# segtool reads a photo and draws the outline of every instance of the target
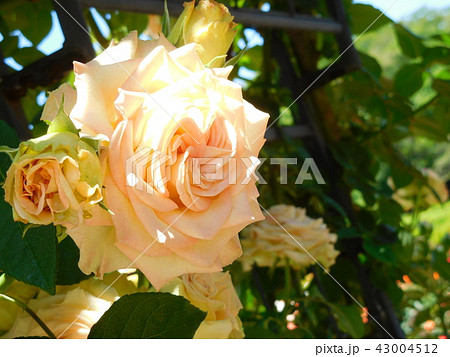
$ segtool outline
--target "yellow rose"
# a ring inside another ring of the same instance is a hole
[[[233,41],[236,34],[235,28],[237,24],[233,22],[233,16],[231,16],[226,6],[213,0],[200,0],[195,8],[195,1],[188,2],[184,3],[185,8],[183,12],[180,16],[172,31],[181,31],[180,37],[176,43],[178,47],[188,44],[193,43],[197,44],[197,52],[204,65],[209,64],[213,67],[221,67],[225,62],[225,56]],[[177,28],[182,26],[182,30]]]
[[[91,206],[102,199],[101,191],[102,175],[99,159],[91,146],[84,142],[75,134],[68,132],[52,133],[21,143],[11,166],[8,171],[4,186],[5,192],[5,199],[13,208],[14,220],[26,223],[41,224],[46,225],[52,223],[72,228],[79,224],[83,218],[90,215]]]
[[[121,276],[112,286],[108,288],[108,282],[103,282],[96,279],[85,280],[79,284],[67,286],[57,286],[55,295],[49,295],[42,290],[36,298],[29,301],[28,305],[58,338],[69,339],[83,339],[87,338],[91,328],[111,306],[111,305],[123,295],[118,290],[125,294],[133,293],[137,291],[134,285],[127,281],[125,276]],[[11,338],[23,336],[47,336],[43,329],[37,324],[35,320],[24,311],[20,311],[14,324],[8,333],[1,338]],[[117,277],[115,272],[114,276]]]
[[[396,190],[392,197],[396,201],[402,206],[405,211],[408,211],[412,209],[416,206],[420,209],[427,208],[438,203],[447,201],[449,197],[448,189],[445,184],[437,174],[432,169],[423,169],[422,173],[430,187],[426,186],[424,183],[419,183],[415,181],[405,187]],[[390,177],[387,183],[395,190],[395,185]],[[439,198],[439,200],[435,194],[436,192]],[[434,193],[430,188],[431,187],[435,192]]]
[[[192,44],[175,49],[164,37],[152,42],[138,40],[135,31],[87,64],[75,63],[77,102],[71,113],[72,118],[81,124],[82,129],[107,135],[110,139],[104,184],[106,204],[112,215],[100,211],[79,227],[68,232],[80,248],[80,268],[86,273],[102,274],[109,271],[124,268],[137,259],[133,266],[141,270],[157,289],[181,274],[195,272],[215,272],[234,261],[242,253],[237,233],[250,223],[264,218],[255,199],[258,195],[253,174],[259,162],[257,157],[262,144],[268,116],[243,100],[241,87],[226,79],[232,67],[221,69],[207,69],[201,62]]]
[[[19,312],[22,310],[19,306],[12,302],[0,299],[0,335],[10,329],[14,323]],[[5,294],[12,297],[17,299],[24,303],[26,303],[37,294],[38,288],[26,284],[18,281],[14,281],[8,288],[4,293]]]
[[[290,265],[296,269],[309,266],[314,263],[313,257],[322,265],[327,268],[333,265],[339,252],[335,250],[334,245],[338,237],[329,231],[322,219],[313,219],[307,216],[304,209],[286,205],[274,205],[269,210],[265,220],[252,225],[243,232],[244,239],[242,241],[243,253],[241,260],[244,270],[249,271],[253,264],[263,267],[283,266],[288,259]],[[309,255],[301,248],[299,244],[308,251]]]
[[[243,338],[242,323],[238,316],[238,313],[242,306],[233,286],[230,274],[226,272],[212,273],[186,274],[180,277],[175,279],[162,288],[162,291],[182,296],[188,300],[195,306],[203,311],[207,312],[207,316],[201,324],[194,335],[194,339]]]

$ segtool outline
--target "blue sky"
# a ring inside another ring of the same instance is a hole
[[[370,4],[375,7],[382,11],[389,9],[386,13],[389,17],[396,21],[402,20],[421,8],[426,7],[432,9],[439,9],[446,8],[450,7],[450,0],[397,0],[395,3],[395,0],[358,0],[354,3],[359,3]]]

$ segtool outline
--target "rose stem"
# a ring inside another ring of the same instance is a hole
[[[10,296],[4,294],[0,294],[0,298],[4,298],[3,299],[14,303],[26,311],[39,325],[46,333],[49,337],[53,339],[57,339],[57,338],[44,322],[38,317],[36,313],[25,304],[19,300]]]

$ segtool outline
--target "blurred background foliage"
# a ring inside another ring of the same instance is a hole
[[[384,15],[355,42],[362,64],[361,69],[338,78],[304,96],[326,141],[326,147],[339,169],[336,173],[321,170],[327,184],[323,186],[309,180],[300,186],[294,184],[304,158],[312,156],[303,140],[280,133],[283,140],[268,142],[261,153],[263,157],[299,157],[299,163],[288,167],[288,185],[280,185],[278,172],[263,164],[259,172],[269,184],[260,186],[260,202],[265,207],[280,203],[305,207],[311,217],[323,217],[332,232],[339,234],[337,248],[342,252],[330,272],[359,302],[389,298],[392,309],[384,313],[398,317],[406,337],[448,338],[450,322],[449,270],[450,232],[450,205],[444,184],[450,180],[450,8],[442,11],[421,10],[398,24]],[[244,308],[241,313],[248,338],[282,337],[287,338],[379,337],[380,329],[320,267],[313,266],[303,271],[295,271],[291,268],[255,269],[252,274],[243,273],[238,261],[229,268]],[[232,73],[234,80],[243,86],[245,98],[260,109],[269,112],[273,121],[280,116],[275,127],[287,127],[304,122],[297,103],[290,106],[297,95],[283,85],[282,70],[273,50],[282,43],[295,75],[301,76],[305,68],[314,69],[326,68],[339,54],[336,40],[331,34],[250,28],[241,25],[230,55],[236,55],[247,45],[246,51]],[[58,25],[51,1],[6,0],[0,3],[0,47],[10,71],[18,70],[57,48],[53,31]],[[145,14],[85,9],[85,15],[97,53],[112,40],[118,40],[132,30],[137,30],[147,40],[158,30],[159,18]],[[39,120],[48,91],[58,88],[59,82],[48,87],[29,89],[21,101],[34,136],[43,135],[44,125]],[[344,0],[349,23],[355,40],[381,12],[369,5],[354,4],[349,0]],[[223,0],[229,6],[288,11],[287,1]],[[323,0],[296,0],[295,6],[298,13],[328,16]],[[365,288],[359,275],[361,269],[368,273],[370,283],[378,289],[378,297],[366,296],[372,290]],[[348,194],[352,218],[337,197],[335,190]],[[61,80],[73,84],[73,73]]]

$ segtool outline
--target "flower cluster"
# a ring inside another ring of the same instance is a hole
[[[230,274],[220,272],[243,253],[237,234],[249,224],[264,218],[256,201],[257,195],[255,170],[259,163],[257,158],[263,143],[268,116],[243,99],[241,87],[227,78],[234,67],[225,65],[225,58],[236,33],[233,18],[226,7],[211,0],[201,0],[196,7],[194,0],[185,4],[185,9],[167,37],[161,34],[155,40],[143,41],[134,32],[109,47],[88,63],[74,62],[75,88],[66,83],[50,93],[40,118],[49,125],[46,135],[21,143],[18,149],[5,149],[13,159],[4,183],[5,199],[12,207],[14,220],[28,224],[61,226],[64,233],[57,238],[71,237],[80,250],[79,268],[86,274],[94,273],[96,277],[74,285],[57,287],[54,297],[42,291],[19,295],[19,299],[35,312],[54,334],[63,338],[86,338],[91,328],[123,293],[137,292],[136,286],[120,290],[116,282],[109,289],[106,282],[119,269],[139,269],[156,290],[170,291],[183,297],[208,314],[194,338],[243,338],[242,325],[237,315],[242,307],[232,284]],[[41,336],[45,332],[31,314],[12,309],[1,329],[8,332],[4,337]],[[12,299],[1,302],[10,305]]]
[[[234,36],[232,17],[224,6],[212,1],[201,1],[195,9],[193,1],[186,4],[186,8],[172,32],[179,35],[171,44],[163,35],[152,41],[142,41],[134,31],[117,43],[112,43],[105,51],[88,63],[74,62],[75,89],[66,84],[50,94],[41,119],[51,122],[48,135],[22,143],[9,170],[5,184],[6,200],[13,206],[15,219],[26,223],[63,225],[80,249],[80,269],[87,274],[94,273],[100,277],[109,272],[132,267],[140,269],[157,289],[179,275],[189,273],[218,272],[242,255],[238,234],[246,225],[264,218],[255,199],[258,195],[254,175],[268,117],[243,99],[241,87],[227,78],[233,67],[205,66],[211,57],[225,56]],[[225,34],[227,39],[222,47],[216,48],[217,37]],[[220,169],[223,175],[214,174]]]
[[[261,267],[269,267],[282,266],[288,263],[294,268],[300,269],[315,263],[313,257],[323,266],[327,268],[334,264],[336,258],[339,253],[334,247],[337,236],[329,231],[322,219],[313,219],[307,216],[305,209],[287,205],[275,205],[269,209],[265,220],[254,224],[244,230],[242,244],[244,253],[241,259],[244,270],[249,271],[254,264]]]

